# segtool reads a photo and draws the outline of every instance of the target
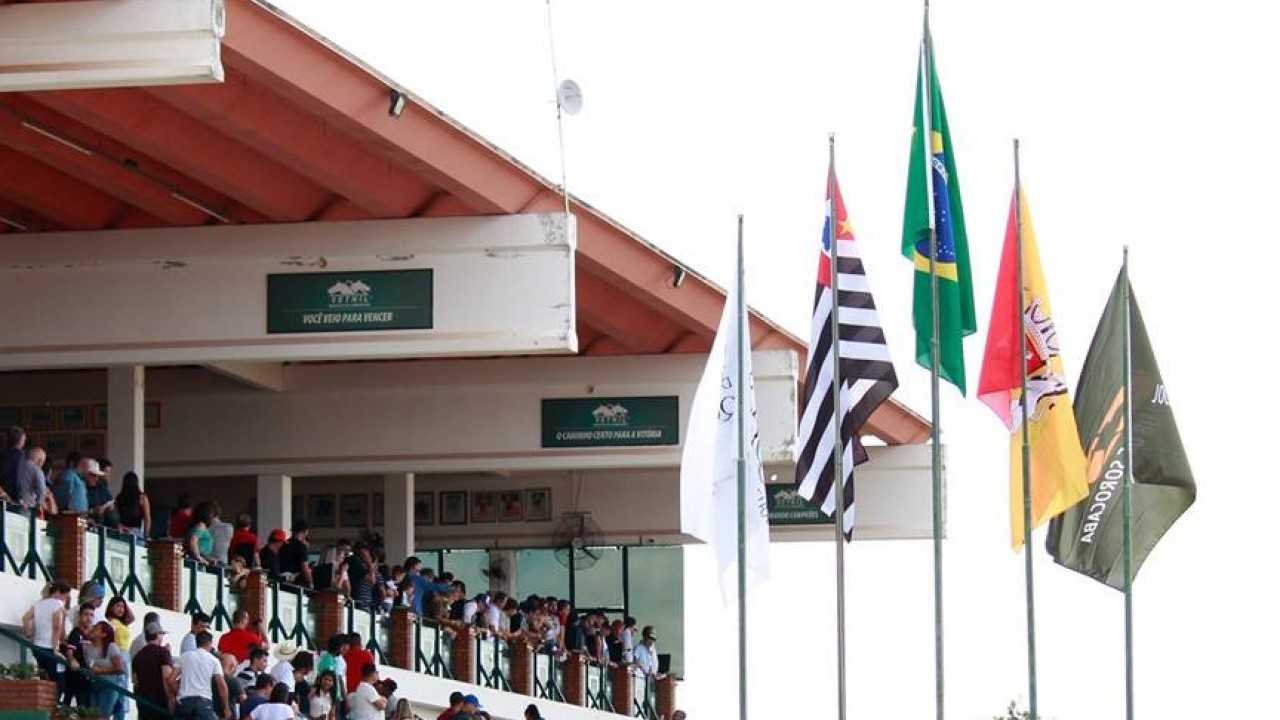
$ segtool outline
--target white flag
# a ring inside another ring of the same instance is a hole
[[[746,391],[743,404],[744,416],[746,496],[745,511],[745,564],[748,590],[767,578],[769,573],[768,545],[769,537],[766,496],[759,447],[759,438],[751,360],[748,316],[735,284],[729,293],[716,337],[691,407],[682,456],[680,477],[682,530],[714,546],[717,558],[718,573],[723,599],[727,600],[735,594],[728,590],[737,583],[728,575],[737,558],[737,523],[738,397],[738,333],[734,332],[735,319],[743,319],[739,331],[745,348],[743,374]]]

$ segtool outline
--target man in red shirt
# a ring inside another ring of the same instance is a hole
[[[344,659],[347,667],[347,677],[348,693],[355,693],[362,680],[362,670],[366,664],[376,665],[373,654],[364,647],[361,636],[357,633],[351,633],[348,637],[350,644]]]
[[[462,703],[464,696],[461,692],[455,691],[450,694],[449,701],[451,705],[439,715],[437,720],[449,720],[461,712]]]
[[[232,555],[242,557],[247,567],[255,567],[258,560],[258,536],[252,531],[252,517],[246,513],[237,516],[233,534],[229,546],[229,550]]]
[[[186,535],[193,518],[193,509],[188,496],[182,495],[178,497],[177,506],[170,519],[168,533],[170,538],[185,540]]]
[[[250,622],[249,614],[246,610],[240,609],[233,614],[233,628],[222,635],[219,640],[218,647],[219,652],[233,655],[239,663],[247,660],[252,646],[264,647],[264,642],[261,636],[249,628]]]

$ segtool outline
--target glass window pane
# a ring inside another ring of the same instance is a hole
[[[633,547],[629,549],[629,611],[637,620],[639,628],[652,624],[657,632],[659,657],[670,654],[670,672],[683,676],[683,548],[679,546],[667,547]],[[639,642],[639,632],[635,638]]]
[[[526,549],[517,551],[516,564],[516,597],[521,600],[533,594],[543,597],[553,596],[559,598],[567,598],[569,593],[569,574],[567,569],[557,560],[553,549]]]
[[[623,553],[619,547],[593,547],[585,549],[579,557],[579,566],[575,575],[575,605],[579,610],[588,609],[597,609],[621,611],[624,605],[623,588]],[[583,568],[585,561],[593,555],[596,559],[593,564]],[[611,614],[611,619],[617,616],[616,612]]]
[[[449,550],[444,553],[442,572],[449,572],[453,574],[455,580],[460,580],[465,583],[467,594],[472,596],[489,590],[489,581],[482,571],[488,567],[488,559],[487,550]]]

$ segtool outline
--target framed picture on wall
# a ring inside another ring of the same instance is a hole
[[[372,497],[372,525],[375,527],[383,527],[385,523],[385,502],[383,493],[375,493]]]
[[[341,494],[339,504],[339,510],[340,526],[344,528],[364,528],[368,526],[369,515],[368,510],[369,496],[365,494]]]
[[[55,429],[55,415],[53,407],[43,406],[24,407],[23,414],[23,427],[28,432],[47,432]]]
[[[99,430],[106,430],[108,426],[108,406],[105,404],[96,404],[91,407],[90,422],[92,429]]]
[[[440,525],[467,525],[467,493],[463,491],[446,491],[440,493]]]
[[[513,491],[503,491],[499,493],[499,509],[498,514],[500,522],[517,522],[525,520],[525,510],[524,493],[518,489]]]
[[[551,499],[551,490],[547,488],[525,489],[525,521],[550,521],[552,516]]]
[[[47,459],[56,466],[64,465],[67,456],[73,448],[74,436],[67,433],[49,433],[39,437],[39,443],[45,448]],[[29,447],[32,441],[28,443]]]
[[[6,429],[13,426],[23,426],[23,412],[21,407],[0,407],[0,428]]]
[[[76,449],[82,457],[91,458],[101,458],[105,453],[105,434],[98,432],[83,432],[75,434]]]
[[[497,519],[497,493],[492,491],[473,491],[471,495],[470,516],[470,523],[494,523]]]
[[[62,406],[57,408],[57,419],[59,430],[72,431],[88,430],[90,422],[89,413],[89,408],[85,406]]]
[[[415,526],[430,526],[435,524],[435,492],[416,492],[414,499],[414,522]]]
[[[336,512],[334,494],[321,494],[319,495],[307,495],[306,500],[306,518],[312,528],[331,528],[335,527]]]

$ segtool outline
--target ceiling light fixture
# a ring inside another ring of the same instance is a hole
[[[206,205],[183,193],[175,190],[170,193],[172,197],[216,219],[225,224],[233,224],[233,220],[222,214],[217,212]]]
[[[406,106],[407,102],[406,96],[398,90],[392,89],[390,95],[390,105],[388,109],[388,114],[394,118],[399,118],[402,114]]]
[[[46,138],[86,155],[92,155],[93,151],[89,148],[62,134],[50,129],[41,126],[27,120],[22,120],[20,125]]]

